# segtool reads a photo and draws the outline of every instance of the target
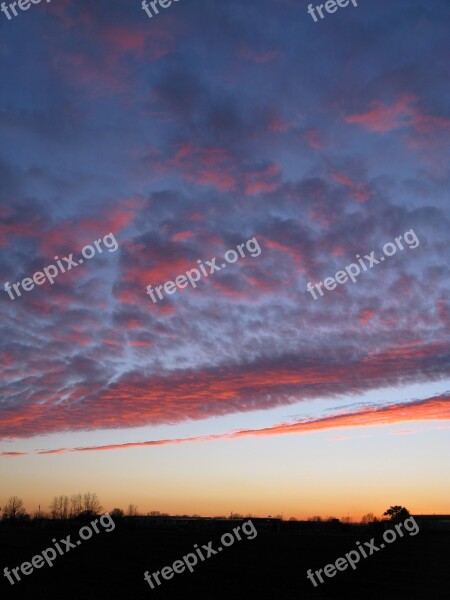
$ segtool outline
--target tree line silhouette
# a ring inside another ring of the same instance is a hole
[[[84,494],[78,493],[71,496],[63,495],[55,496],[49,506],[49,512],[42,511],[40,507],[32,516],[27,513],[22,499],[17,496],[11,496],[4,507],[0,509],[2,521],[28,521],[32,519],[44,519],[63,520],[85,518],[98,515],[104,510],[96,493],[86,492]],[[168,513],[152,510],[143,515],[138,510],[137,506],[130,503],[126,511],[116,507],[108,513],[115,519],[140,516],[157,517],[171,517]],[[411,515],[406,508],[400,505],[393,505],[381,515],[391,521],[397,522],[407,518]],[[351,524],[352,520],[348,517],[342,517],[338,519],[334,517],[323,518],[319,516],[313,516],[306,520],[316,522],[340,522],[344,524]],[[360,523],[366,525],[383,521],[370,512],[363,516]],[[229,519],[242,519],[244,515],[231,512]],[[283,520],[283,515],[275,515],[275,519]],[[244,518],[255,518],[255,515],[249,514]],[[291,517],[288,521],[297,521],[296,517]],[[175,515],[188,518],[190,515]],[[214,518],[225,519],[223,515]],[[199,518],[198,514],[191,517]]]

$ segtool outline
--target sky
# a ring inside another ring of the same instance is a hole
[[[54,1],[34,5],[10,19],[0,12],[0,267],[0,507],[12,495],[21,495],[29,512],[48,507],[53,496],[95,490],[106,510],[134,503],[142,513],[155,510],[177,514],[227,515],[232,512],[259,515],[360,517],[369,511],[379,515],[392,504],[403,504],[413,513],[450,513],[450,390],[449,227],[450,141],[448,0],[361,0],[314,22],[304,0],[181,0],[149,18],[138,0]],[[153,300],[147,292],[201,265],[208,275]],[[362,272],[354,279],[312,295],[306,285],[318,285],[353,263]],[[14,286],[60,260],[53,283],[41,279],[28,291]],[[87,244],[96,254],[76,266],[63,258],[79,261]]]

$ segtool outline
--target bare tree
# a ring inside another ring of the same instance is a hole
[[[50,511],[53,519],[67,519],[69,516],[69,500],[68,496],[64,495],[54,497],[50,506]]]
[[[127,512],[127,516],[137,516],[139,515],[138,508],[136,505],[132,504],[131,503],[128,507]]]
[[[16,519],[24,517],[26,513],[23,503],[22,499],[17,496],[11,496],[8,500],[6,505],[3,510],[3,518],[10,519]]]
[[[71,518],[75,518],[79,516],[83,510],[83,499],[81,494],[73,494],[70,499],[70,514]]]
[[[352,523],[352,518],[349,516],[343,516],[340,518],[340,522],[348,525]]]
[[[88,492],[83,495],[83,511],[90,513],[92,513],[96,515],[101,512],[103,507],[101,505],[96,493]]]
[[[367,524],[378,521],[374,513],[368,513],[364,515],[363,514],[361,521],[362,524]]]

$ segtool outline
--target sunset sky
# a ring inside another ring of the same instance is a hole
[[[366,512],[382,513],[390,504],[403,504],[413,513],[450,513],[450,213],[449,0],[361,0],[314,23],[303,0],[179,0],[150,20],[137,0],[55,0],[34,5],[10,21],[0,12],[0,300],[0,507],[12,494],[23,497],[27,510],[47,509],[53,496],[95,490],[106,510],[135,503],[141,512],[156,510],[179,514],[228,515],[233,512],[303,518],[314,515],[359,518]],[[220,266],[225,253],[254,237],[262,253],[244,258],[155,304],[146,292],[147,285],[158,286],[215,257]],[[406,248],[315,301],[305,287],[324,280],[372,251],[380,258],[384,244],[413,229],[420,244]],[[104,252],[13,300],[4,289],[56,262],[54,256],[79,258],[82,247],[111,233],[119,243],[116,252]]]

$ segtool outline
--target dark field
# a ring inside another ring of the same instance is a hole
[[[27,576],[21,574],[21,581],[12,586],[5,577],[1,577],[0,597],[33,600],[100,600],[114,598],[130,598],[137,600],[154,597],[165,598],[231,598],[237,595],[247,599],[291,599],[295,598],[396,600],[401,599],[440,600],[449,596],[450,570],[450,534],[446,532],[421,531],[415,536],[398,539],[390,545],[359,562],[355,571],[349,568],[331,578],[324,577],[324,583],[315,588],[306,577],[306,570],[322,568],[354,549],[357,540],[364,542],[375,536],[378,545],[383,530],[365,530],[349,527],[302,531],[283,523],[280,531],[258,531],[257,538],[250,540],[245,538],[195,566],[193,574],[186,571],[152,589],[142,578],[145,571],[159,571],[193,550],[193,544],[203,545],[211,541],[216,549],[220,544],[220,535],[231,530],[236,523],[202,524],[185,527],[150,527],[124,521],[116,524],[115,530],[108,533],[104,530],[62,556],[57,557],[52,568],[46,565]],[[0,527],[1,572],[6,565],[11,570],[52,545],[52,537],[58,541],[71,533],[71,541],[77,541],[80,523],[47,523],[41,527],[32,526]]]

